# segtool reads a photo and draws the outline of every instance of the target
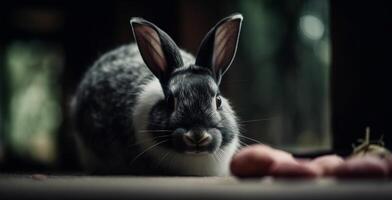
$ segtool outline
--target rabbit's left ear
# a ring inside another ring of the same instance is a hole
[[[212,71],[217,82],[219,84],[223,75],[228,69],[233,61],[235,56],[237,47],[243,18],[241,14],[234,14],[230,16],[223,19],[214,26],[207,34],[203,40],[198,52],[195,65],[208,68]]]
[[[173,70],[183,65],[183,61],[179,49],[173,40],[163,31],[153,24],[141,18],[132,18],[130,22],[132,27],[133,33],[141,55],[144,61],[147,66],[151,71],[160,81],[163,87],[165,86]]]

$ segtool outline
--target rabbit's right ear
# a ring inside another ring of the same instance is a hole
[[[224,73],[227,71],[234,59],[236,52],[243,18],[241,14],[234,14],[227,17],[218,22],[207,34],[203,40],[198,52],[195,64],[202,67],[205,67],[211,70],[218,84],[219,84]]]
[[[160,83],[166,84],[169,78],[171,73],[174,69],[183,66],[183,61],[178,48],[174,41],[163,31],[153,24],[141,18],[132,18],[130,22],[132,27],[134,37],[141,55],[145,63],[153,74],[162,82]]]

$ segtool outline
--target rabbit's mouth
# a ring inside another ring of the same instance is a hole
[[[210,129],[193,129],[187,130],[179,128],[173,132],[172,137],[172,147],[177,151],[189,155],[204,155],[213,153],[219,148],[221,141],[221,137],[217,132]]]

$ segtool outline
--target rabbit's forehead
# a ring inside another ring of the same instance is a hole
[[[173,77],[170,81],[169,88],[171,92],[175,95],[185,94],[190,93],[200,93],[200,95],[204,95],[208,94],[209,96],[213,96],[217,94],[218,90],[218,86],[214,80],[211,76],[191,73],[183,73],[185,74],[180,74]]]

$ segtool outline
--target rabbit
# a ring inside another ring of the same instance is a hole
[[[91,173],[108,174],[163,175],[188,176],[230,176],[229,164],[232,157],[239,147],[239,128],[236,115],[227,99],[220,94],[219,86],[223,76],[232,63],[236,53],[243,18],[241,14],[233,14],[218,22],[206,35],[200,46],[196,57],[179,48],[168,35],[154,24],[141,18],[132,18],[130,22],[135,42],[121,46],[101,56],[87,71],[76,89],[72,104],[72,118],[75,130],[75,137],[82,166]]]

